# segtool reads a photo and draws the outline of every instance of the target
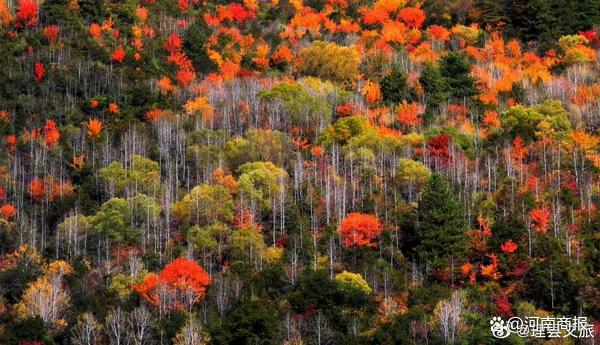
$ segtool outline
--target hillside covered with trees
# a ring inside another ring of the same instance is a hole
[[[433,0],[419,1],[401,0],[0,0],[0,345],[124,345],[495,344],[594,344],[594,338],[510,336],[500,340],[490,332],[491,317],[587,317],[598,343],[600,336],[600,37],[600,3],[596,0]]]

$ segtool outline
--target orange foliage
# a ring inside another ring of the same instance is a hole
[[[423,42],[418,45],[415,49],[410,52],[411,59],[417,62],[434,62],[438,60],[439,54],[435,52],[431,46],[428,42]]]
[[[9,24],[10,23],[12,19],[12,15],[5,1],[6,0],[0,0],[0,24],[5,25]]]
[[[367,102],[372,103],[376,103],[381,100],[382,96],[379,84],[369,81],[367,81],[363,87],[362,92],[363,95],[367,101]]]
[[[152,122],[158,119],[161,115],[163,111],[159,108],[155,108],[155,109],[148,110],[145,115],[147,120]]]
[[[486,256],[491,259],[489,260],[491,261],[489,265],[481,265],[481,275],[487,278],[495,281],[501,278],[501,274],[498,271],[498,264],[497,255],[495,254],[491,254],[487,255],[486,253]]]
[[[484,113],[484,116],[482,122],[485,125],[491,128],[496,128],[500,126],[501,125],[497,112],[489,110]]]
[[[93,139],[98,138],[103,128],[103,123],[100,119],[92,118],[86,123],[87,129],[88,138]]]
[[[92,23],[89,27],[89,32],[92,37],[98,38],[101,36],[102,30],[101,26],[100,25],[96,23]]]
[[[344,246],[348,248],[357,246],[360,247],[376,247],[377,245],[375,241],[381,233],[382,229],[382,225],[377,217],[371,215],[359,213],[349,213],[342,221],[337,231],[340,233]]]
[[[28,187],[29,191],[29,195],[35,200],[39,202],[43,200],[43,199],[46,194],[44,183],[41,179],[37,178],[34,178],[30,183]]]
[[[325,153],[325,150],[320,146],[316,145],[311,148],[310,153],[315,157],[323,157]]]
[[[230,80],[234,78],[239,72],[240,68],[239,64],[236,63],[230,60],[226,60],[220,68],[221,74],[224,80]]]
[[[533,229],[538,233],[545,233],[548,231],[550,223],[550,213],[548,209],[544,208],[536,208],[529,213]]]
[[[111,102],[108,107],[109,112],[114,115],[119,113],[120,111],[120,109],[117,103]]]
[[[166,94],[173,92],[177,89],[176,88],[173,84],[170,78],[166,76],[163,76],[157,83],[158,88],[161,93]]]
[[[149,12],[147,8],[143,7],[138,7],[135,12],[137,17],[138,17],[139,21],[143,23],[147,21],[148,15]]]
[[[403,44],[407,42],[408,33],[407,35],[408,30],[406,26],[402,23],[394,21],[390,21],[385,23],[381,31],[381,38],[386,42],[391,42]]]
[[[375,8],[368,10],[366,8],[362,8],[360,12],[364,15],[362,19],[365,24],[372,25],[378,24],[386,22],[389,18],[389,13],[386,9],[379,7],[375,7]]]
[[[1,207],[0,208],[0,217],[1,217],[6,220],[9,220],[13,218],[16,214],[16,209],[13,205],[9,204],[5,204]]]
[[[290,48],[286,45],[280,45],[278,48],[272,55],[273,62],[277,64],[280,63],[288,63],[292,61],[294,57],[294,55]]]
[[[523,160],[528,153],[528,149],[524,146],[523,141],[520,136],[518,136],[514,139],[513,143],[512,158],[517,162],[522,164]]]
[[[6,142],[9,149],[9,151],[14,152],[16,149],[17,139],[16,135],[12,134],[6,136]]]
[[[69,165],[70,167],[76,170],[81,170],[85,164],[85,156],[84,154],[80,154],[80,155],[73,156],[72,164],[71,162]]]
[[[57,144],[60,138],[60,132],[59,132],[55,121],[53,120],[47,120],[45,125],[44,128],[44,141],[46,145],[46,146],[51,147]]]
[[[434,39],[445,42],[445,41],[450,40],[449,39],[451,35],[450,31],[449,31],[443,27],[438,25],[433,25],[429,27],[427,31],[429,36]]]
[[[398,19],[402,21],[407,25],[412,28],[418,29],[422,25],[425,20],[425,15],[424,11],[418,8],[408,7],[400,10],[398,14]]]
[[[225,187],[229,190],[229,192],[233,194],[237,192],[237,182],[233,176],[231,175],[226,175],[223,169],[219,168],[217,168],[213,173],[213,178],[216,183]]]
[[[419,116],[424,113],[425,108],[417,103],[407,103],[406,100],[403,100],[402,104],[399,105],[396,110],[396,118],[402,125],[407,126],[414,126],[419,124],[423,121]]]

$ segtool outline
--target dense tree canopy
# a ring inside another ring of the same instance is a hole
[[[563,328],[559,338],[512,335],[502,340],[492,335],[493,317],[583,318],[600,330],[600,115],[600,3],[596,0],[425,0],[227,0],[0,0],[0,344],[14,345],[407,344],[591,344],[593,339],[575,339]]]

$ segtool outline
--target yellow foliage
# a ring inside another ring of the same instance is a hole
[[[63,276],[65,275],[69,275],[73,273],[73,269],[71,265],[65,261],[63,260],[56,260],[58,261],[54,261],[48,265],[48,267],[45,272],[46,276],[52,276],[59,275]]]
[[[192,115],[200,115],[205,121],[211,118],[213,114],[213,107],[209,104],[207,96],[200,96],[196,98],[188,101],[183,107],[187,114]]]
[[[340,46],[334,43],[329,42],[315,41],[312,45],[304,49],[300,53],[300,59],[299,70],[304,74],[343,83],[353,83],[358,77],[359,72],[360,56],[355,46]]]
[[[66,324],[62,318],[70,303],[69,295],[63,287],[62,279],[54,279],[50,280],[46,277],[42,277],[31,283],[24,292],[22,296],[22,302],[18,304],[16,308],[17,314],[21,317],[32,317],[39,316],[46,324],[55,329],[62,329]]]
[[[281,261],[281,260],[283,256],[283,248],[272,246],[268,247],[267,247],[264,253],[264,257],[268,263],[272,264]]]
[[[425,139],[424,139],[423,135],[414,132],[404,135],[401,139],[401,141],[405,144],[415,147],[422,145]]]

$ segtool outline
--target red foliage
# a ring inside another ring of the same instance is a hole
[[[450,141],[450,137],[445,134],[441,134],[437,136],[430,139],[427,143],[427,151],[429,155],[433,158],[434,162],[438,164],[445,165],[450,162],[450,147],[449,149]]]
[[[355,111],[353,103],[351,103],[347,102],[349,103],[344,103],[338,106],[337,109],[338,115],[342,117],[354,115]]]
[[[530,266],[528,262],[523,260],[521,260],[512,271],[506,272],[506,276],[512,278],[518,279],[524,276],[529,272]]]
[[[349,213],[342,221],[337,231],[341,234],[343,245],[348,248],[356,246],[363,247],[375,247],[376,245],[375,241],[382,231],[382,225],[377,217],[371,215],[359,213]]]
[[[188,9],[190,4],[189,0],[178,0],[178,5],[180,13],[185,13]]]
[[[46,71],[44,65],[40,62],[36,62],[34,65],[34,80],[38,82],[42,81],[44,78],[46,74]]]
[[[59,28],[57,25],[53,24],[54,25],[49,25],[43,28],[43,36],[48,40],[49,44],[53,45],[57,43],[58,39],[59,32]]]
[[[600,43],[600,35],[598,35],[598,33],[596,29],[591,29],[593,30],[583,31],[579,31],[578,34],[586,38],[592,46],[597,47]]]
[[[440,282],[445,282],[449,281],[451,277],[450,272],[448,269],[444,268],[445,269],[432,269],[429,273],[431,277]]]
[[[170,54],[172,54],[181,50],[183,45],[183,41],[177,33],[172,33],[174,34],[169,35],[167,39],[163,45],[163,48]]]
[[[226,6],[219,6],[217,9],[217,17],[219,21],[229,20],[232,21],[243,22],[247,20],[255,18],[255,14],[252,12],[245,9],[241,4],[237,3],[231,3]]]
[[[19,3],[18,8],[16,12],[16,21],[18,27],[28,27],[35,26],[38,21],[38,6],[36,2],[32,0],[21,0]]]
[[[195,261],[181,257],[166,265],[158,275],[154,274],[150,274],[139,284],[133,286],[133,289],[138,292],[150,303],[156,305],[162,302],[168,303],[167,309],[181,309],[186,306],[189,307],[200,300],[204,295],[206,291],[206,287],[210,284],[211,279],[205,270],[198,265]]]
[[[111,56],[111,58],[112,60],[121,64],[123,61],[126,55],[126,52],[122,45],[119,45],[113,52]]]
[[[4,201],[6,198],[6,194],[7,194],[5,189],[1,187],[0,188],[0,201]]]
[[[501,250],[506,254],[511,254],[515,252],[518,248],[518,245],[511,240],[508,241],[501,245]]]
[[[498,315],[505,317],[511,317],[513,316],[511,303],[510,302],[506,296],[500,295],[496,295],[498,296],[494,296],[493,300],[496,307],[494,312]]]
[[[448,105],[447,110],[448,114],[453,117],[456,118],[460,118],[465,117],[468,113],[469,112],[468,108],[464,107],[465,106],[454,104],[450,104],[452,105]]]
[[[531,223],[534,230],[539,233],[545,233],[548,231],[550,223],[550,213],[548,209],[544,208],[536,208],[530,212]]]
[[[16,149],[17,141],[17,137],[13,134],[9,134],[11,135],[7,135],[6,140],[7,145],[9,149],[9,151],[14,152]]]

